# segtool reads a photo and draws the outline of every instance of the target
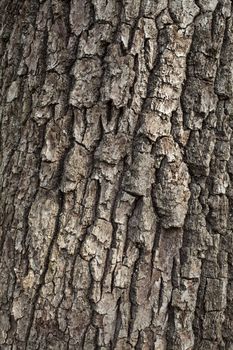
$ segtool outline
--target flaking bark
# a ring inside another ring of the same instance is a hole
[[[233,255],[232,207],[233,151],[232,141],[233,91],[233,14],[231,0],[66,0],[0,0],[1,29],[1,102],[0,243],[1,254],[0,281],[0,349],[82,349],[229,350],[233,348],[232,291]]]

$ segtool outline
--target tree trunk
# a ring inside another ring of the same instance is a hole
[[[233,350],[233,135],[233,43],[232,4],[230,0],[29,0],[0,0],[1,24],[1,172],[0,241],[1,257],[0,280],[0,348],[5,350],[38,349],[90,349]]]

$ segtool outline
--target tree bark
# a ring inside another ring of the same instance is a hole
[[[5,350],[38,349],[85,349],[228,350],[233,350],[233,190],[232,186],[233,174],[233,13],[231,0],[10,0],[0,0],[1,32],[1,170],[0,241],[1,257],[0,280],[0,348]]]

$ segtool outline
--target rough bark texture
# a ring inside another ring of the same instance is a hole
[[[21,0],[0,0],[1,32],[1,169],[0,242],[1,256],[0,279],[0,348],[5,350],[38,349],[84,349],[229,350],[233,350],[233,190],[232,186],[233,174],[233,12],[230,0]]]

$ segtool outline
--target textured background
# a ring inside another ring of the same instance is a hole
[[[233,110],[233,13],[231,0],[66,0],[0,0],[1,34],[1,107],[0,242],[1,256],[0,279],[0,346],[2,350],[41,349],[90,349],[233,350],[233,253],[232,210],[233,148],[232,144]]]

